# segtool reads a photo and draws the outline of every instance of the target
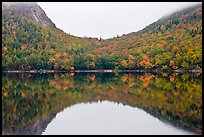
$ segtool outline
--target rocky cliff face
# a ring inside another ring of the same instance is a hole
[[[20,15],[25,16],[29,18],[31,18],[37,21],[38,22],[40,22],[46,26],[53,28],[56,28],[55,24],[49,19],[42,8],[35,2],[3,2],[2,5],[2,10],[3,12],[7,10],[8,11],[12,13],[10,14],[14,13],[14,12],[19,14]]]

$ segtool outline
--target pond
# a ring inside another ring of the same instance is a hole
[[[171,134],[175,135],[202,134],[202,75],[199,73],[165,73],[160,73],[45,73],[41,74],[37,73],[2,73],[2,134],[28,134],[32,135],[65,134],[102,134],[133,134],[137,135],[141,134],[164,135]]]

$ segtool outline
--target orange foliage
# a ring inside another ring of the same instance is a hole
[[[56,83],[55,86],[56,88],[60,90],[61,88],[61,87],[60,83]]]
[[[175,77],[174,75],[172,76],[170,76],[170,81],[174,81]]]
[[[102,45],[101,44],[100,42],[96,42],[97,47],[98,45]]]
[[[95,64],[92,60],[91,67],[94,68],[95,66]]]
[[[127,82],[128,82],[128,75],[123,75],[120,79],[122,80],[120,81]]]
[[[121,88],[121,89],[123,93],[128,94],[128,89],[124,87]]]
[[[68,70],[71,68],[68,66],[66,66],[65,69]]]
[[[170,39],[171,37],[171,35],[167,35],[163,38],[166,40]]]
[[[145,77],[146,76],[142,76],[141,75],[140,80],[144,82],[146,80]]]
[[[146,65],[146,61],[141,61],[139,62],[140,66],[145,66]]]
[[[65,86],[63,86],[63,89],[66,90],[68,88],[65,84]]]
[[[154,77],[153,75],[144,75],[140,77],[140,80],[143,81],[143,82],[148,81]]]
[[[111,56],[115,55],[114,54],[114,52],[109,55]]]
[[[70,73],[71,76],[75,76],[74,75],[73,71],[72,73]]]
[[[54,74],[54,79],[57,80],[58,80],[58,78],[57,74]]]
[[[56,60],[52,57],[48,60],[52,62]]]
[[[149,83],[150,82],[144,82],[143,85],[144,88],[148,87]]]
[[[55,82],[53,81],[49,81],[49,85],[52,86],[56,85],[55,84]]]
[[[142,50],[138,48],[137,52],[140,53],[142,53]]]
[[[21,45],[21,50],[23,50],[23,52],[26,48],[27,47],[23,45],[22,47]]]
[[[148,87],[150,81],[153,76],[154,75],[143,75],[145,76],[141,76],[140,79],[143,83],[143,87],[145,88]]]
[[[170,64],[171,67],[175,66],[174,60],[173,62],[171,59]]]
[[[68,58],[68,55],[65,51],[63,54],[64,58]]]
[[[113,92],[114,91],[117,89],[111,85],[110,88]]]
[[[62,56],[61,55],[60,53],[56,53],[55,57],[56,55],[56,59],[58,59]]]
[[[72,71],[75,69],[72,65],[70,68],[71,72]]]
[[[23,92],[20,93],[22,98],[27,98],[27,94]]]
[[[150,58],[146,55],[144,55],[143,58],[145,61],[149,59]]]
[[[95,75],[93,75],[91,76],[90,77],[93,82],[95,79]]]
[[[158,44],[157,47],[160,48],[164,45],[161,44]]]

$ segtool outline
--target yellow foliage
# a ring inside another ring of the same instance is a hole
[[[128,80],[128,75],[123,75],[120,79],[122,80],[120,81],[127,82]]]
[[[128,58],[129,60],[133,60],[135,58],[131,55],[129,55]]]
[[[26,98],[27,96],[27,94],[23,92],[21,92],[21,96],[22,98]]]
[[[165,65],[161,68],[163,69],[167,69],[168,67],[169,66]]]
[[[163,24],[160,28],[163,32],[166,28]]]
[[[126,68],[127,68],[128,64],[126,60],[122,60],[121,63],[122,66]]]
[[[3,94],[4,97],[7,97],[8,95],[7,91],[6,93],[5,91]]]

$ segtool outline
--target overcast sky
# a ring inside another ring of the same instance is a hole
[[[100,37],[104,39],[111,38],[115,36],[135,32],[142,29],[148,25],[156,21],[160,18],[165,15],[173,12],[180,9],[193,5],[198,4],[198,2],[162,2],[164,3],[158,2],[126,2],[128,3],[122,2],[37,2],[45,12],[50,19],[55,23],[57,27],[61,29],[65,32],[76,36],[85,37],[83,36],[90,37],[95,37],[99,38]]]

